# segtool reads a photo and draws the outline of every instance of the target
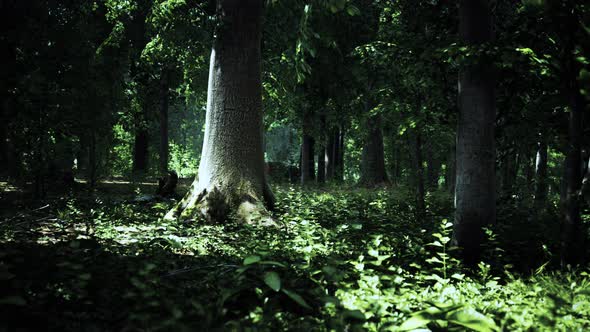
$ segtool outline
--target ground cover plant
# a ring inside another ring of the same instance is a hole
[[[496,239],[490,242],[489,255],[473,270],[465,270],[453,254],[449,243],[452,225],[448,220],[452,210],[449,201],[428,200],[428,217],[416,221],[414,206],[408,203],[407,195],[381,190],[329,188],[303,190],[285,185],[275,188],[278,209],[275,217],[284,227],[281,233],[272,228],[231,223],[215,225],[162,220],[164,215],[173,203],[169,201],[137,202],[132,194],[97,193],[65,196],[58,199],[20,208],[21,212],[3,222],[1,259],[3,292],[0,302],[5,331],[32,328],[41,323],[49,329],[70,331],[131,330],[165,331],[170,330],[340,330],[407,331],[422,328],[433,330],[518,331],[586,330],[590,325],[590,282],[587,269],[553,270],[542,259],[529,271],[520,271],[509,265],[518,262],[520,253],[503,249],[504,243]],[[555,239],[546,238],[546,247]]]

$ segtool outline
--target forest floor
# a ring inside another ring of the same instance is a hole
[[[490,233],[485,262],[474,270],[465,270],[453,256],[449,246],[452,198],[442,192],[428,195],[428,214],[417,219],[410,193],[402,188],[369,191],[352,188],[306,189],[284,185],[274,187],[278,202],[275,216],[284,226],[279,229],[234,224],[214,225],[195,222],[166,221],[161,218],[175,203],[170,200],[134,200],[139,196],[155,192],[154,184],[112,181],[103,183],[93,193],[78,187],[69,193],[48,196],[44,201],[28,200],[20,189],[3,184],[0,199],[0,331],[199,331],[203,330],[400,331],[427,328],[433,331],[584,331],[590,329],[590,281],[587,269],[558,270],[554,265],[555,229],[538,229],[531,223],[529,210],[499,209],[499,225]],[[191,181],[184,181],[179,191],[185,190]]]

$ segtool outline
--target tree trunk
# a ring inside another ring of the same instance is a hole
[[[138,121],[138,126],[136,130],[134,142],[133,167],[133,173],[139,175],[140,175],[147,171],[149,153],[148,155],[149,138],[149,134],[144,122],[145,121]]]
[[[160,124],[160,137],[159,170],[162,175],[166,175],[168,171],[169,153],[168,119],[169,97],[169,78],[170,74],[168,69],[164,68],[162,71],[160,81],[160,118],[159,116]]]
[[[481,56],[476,63],[468,65],[460,70],[459,85],[459,113],[456,150],[457,164],[456,195],[455,199],[456,209],[454,228],[454,243],[461,247],[464,261],[468,266],[474,266],[480,261],[481,245],[484,239],[483,226],[495,222],[495,152],[494,129],[495,116],[494,77],[492,65]],[[493,36],[491,7],[488,0],[461,0],[459,12],[460,20],[460,34],[463,41],[470,45],[477,45],[491,41]]]
[[[585,259],[585,239],[587,235],[581,220],[580,210],[580,193],[582,181],[582,174],[581,169],[582,162],[581,158],[582,136],[582,113],[585,107],[584,98],[579,92],[579,89],[576,87],[571,90],[571,98],[569,120],[569,138],[565,172],[566,185],[565,212],[562,235],[562,264],[571,264],[573,265],[583,263]]]
[[[335,142],[334,135],[335,137],[333,130],[327,133],[328,135],[326,149],[326,160],[327,158],[326,165],[326,179],[329,181],[333,180],[334,176],[335,157],[334,156],[335,145],[336,141]]]
[[[453,194],[455,193],[456,177],[456,147],[453,145],[450,150],[446,167],[445,182],[445,186],[449,193]]]
[[[362,152],[360,185],[367,187],[374,187],[386,184],[388,182],[385,165],[384,156],[384,149],[381,119],[381,114],[368,116],[366,127],[368,134],[365,140]],[[371,110],[368,108],[367,112]]]
[[[204,142],[198,177],[193,183],[189,192],[179,204],[167,214],[166,218],[178,218],[187,219],[201,216],[209,221],[224,222],[231,213],[239,220],[247,223],[274,224],[267,210],[274,208],[274,198],[266,180],[264,169],[261,72],[261,53],[260,49],[263,0],[219,0],[217,6],[218,14],[222,21],[216,33],[214,46],[211,54]]]
[[[344,179],[344,165],[345,143],[345,133],[344,128],[340,127],[338,138],[337,161],[337,166],[336,177],[335,177],[337,181],[343,181]]]
[[[547,195],[547,174],[548,150],[546,139],[542,132],[540,134],[540,138],[538,144],[538,148],[536,156],[535,169],[535,183],[534,206],[535,212],[541,212],[544,208],[546,203]]]
[[[587,205],[590,206],[590,155],[586,160],[586,164],[584,170],[585,175],[582,182],[582,186],[581,190],[582,196],[585,200]]]
[[[413,141],[411,145],[413,149],[412,157],[414,182],[416,193],[416,203],[417,217],[420,218],[424,216],[425,212],[425,197],[424,174],[423,162],[422,149],[422,142],[421,131],[419,127],[415,127],[413,131],[412,136]]]
[[[318,169],[317,170],[317,182],[320,184],[325,183],[326,177],[326,117],[322,114],[320,117],[320,139],[317,146]]]

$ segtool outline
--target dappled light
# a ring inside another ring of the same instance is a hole
[[[258,331],[413,332],[590,331],[590,5],[581,0],[394,0],[100,0],[86,1],[4,0],[0,5],[0,286],[0,331]]]

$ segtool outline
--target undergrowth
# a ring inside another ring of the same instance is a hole
[[[586,270],[557,271],[553,268],[549,251],[554,245],[554,239],[536,234],[535,239],[513,239],[508,215],[488,232],[487,256],[476,270],[465,270],[456,258],[451,243],[451,199],[440,194],[429,197],[429,212],[424,220],[416,220],[410,196],[402,191],[326,190],[302,190],[283,186],[274,189],[278,200],[275,216],[284,227],[280,229],[240,225],[230,222],[224,225],[165,221],[161,218],[174,203],[167,201],[136,202],[113,196],[72,196],[34,206],[17,207],[20,211],[2,221],[0,229],[0,331],[33,330],[40,322],[48,330],[72,331],[173,331],[227,330],[262,331],[290,330],[311,331],[405,331],[419,329],[435,331],[583,331],[590,328],[590,280]],[[515,248],[515,242],[532,246],[521,252]],[[522,252],[538,259],[522,257]]]

